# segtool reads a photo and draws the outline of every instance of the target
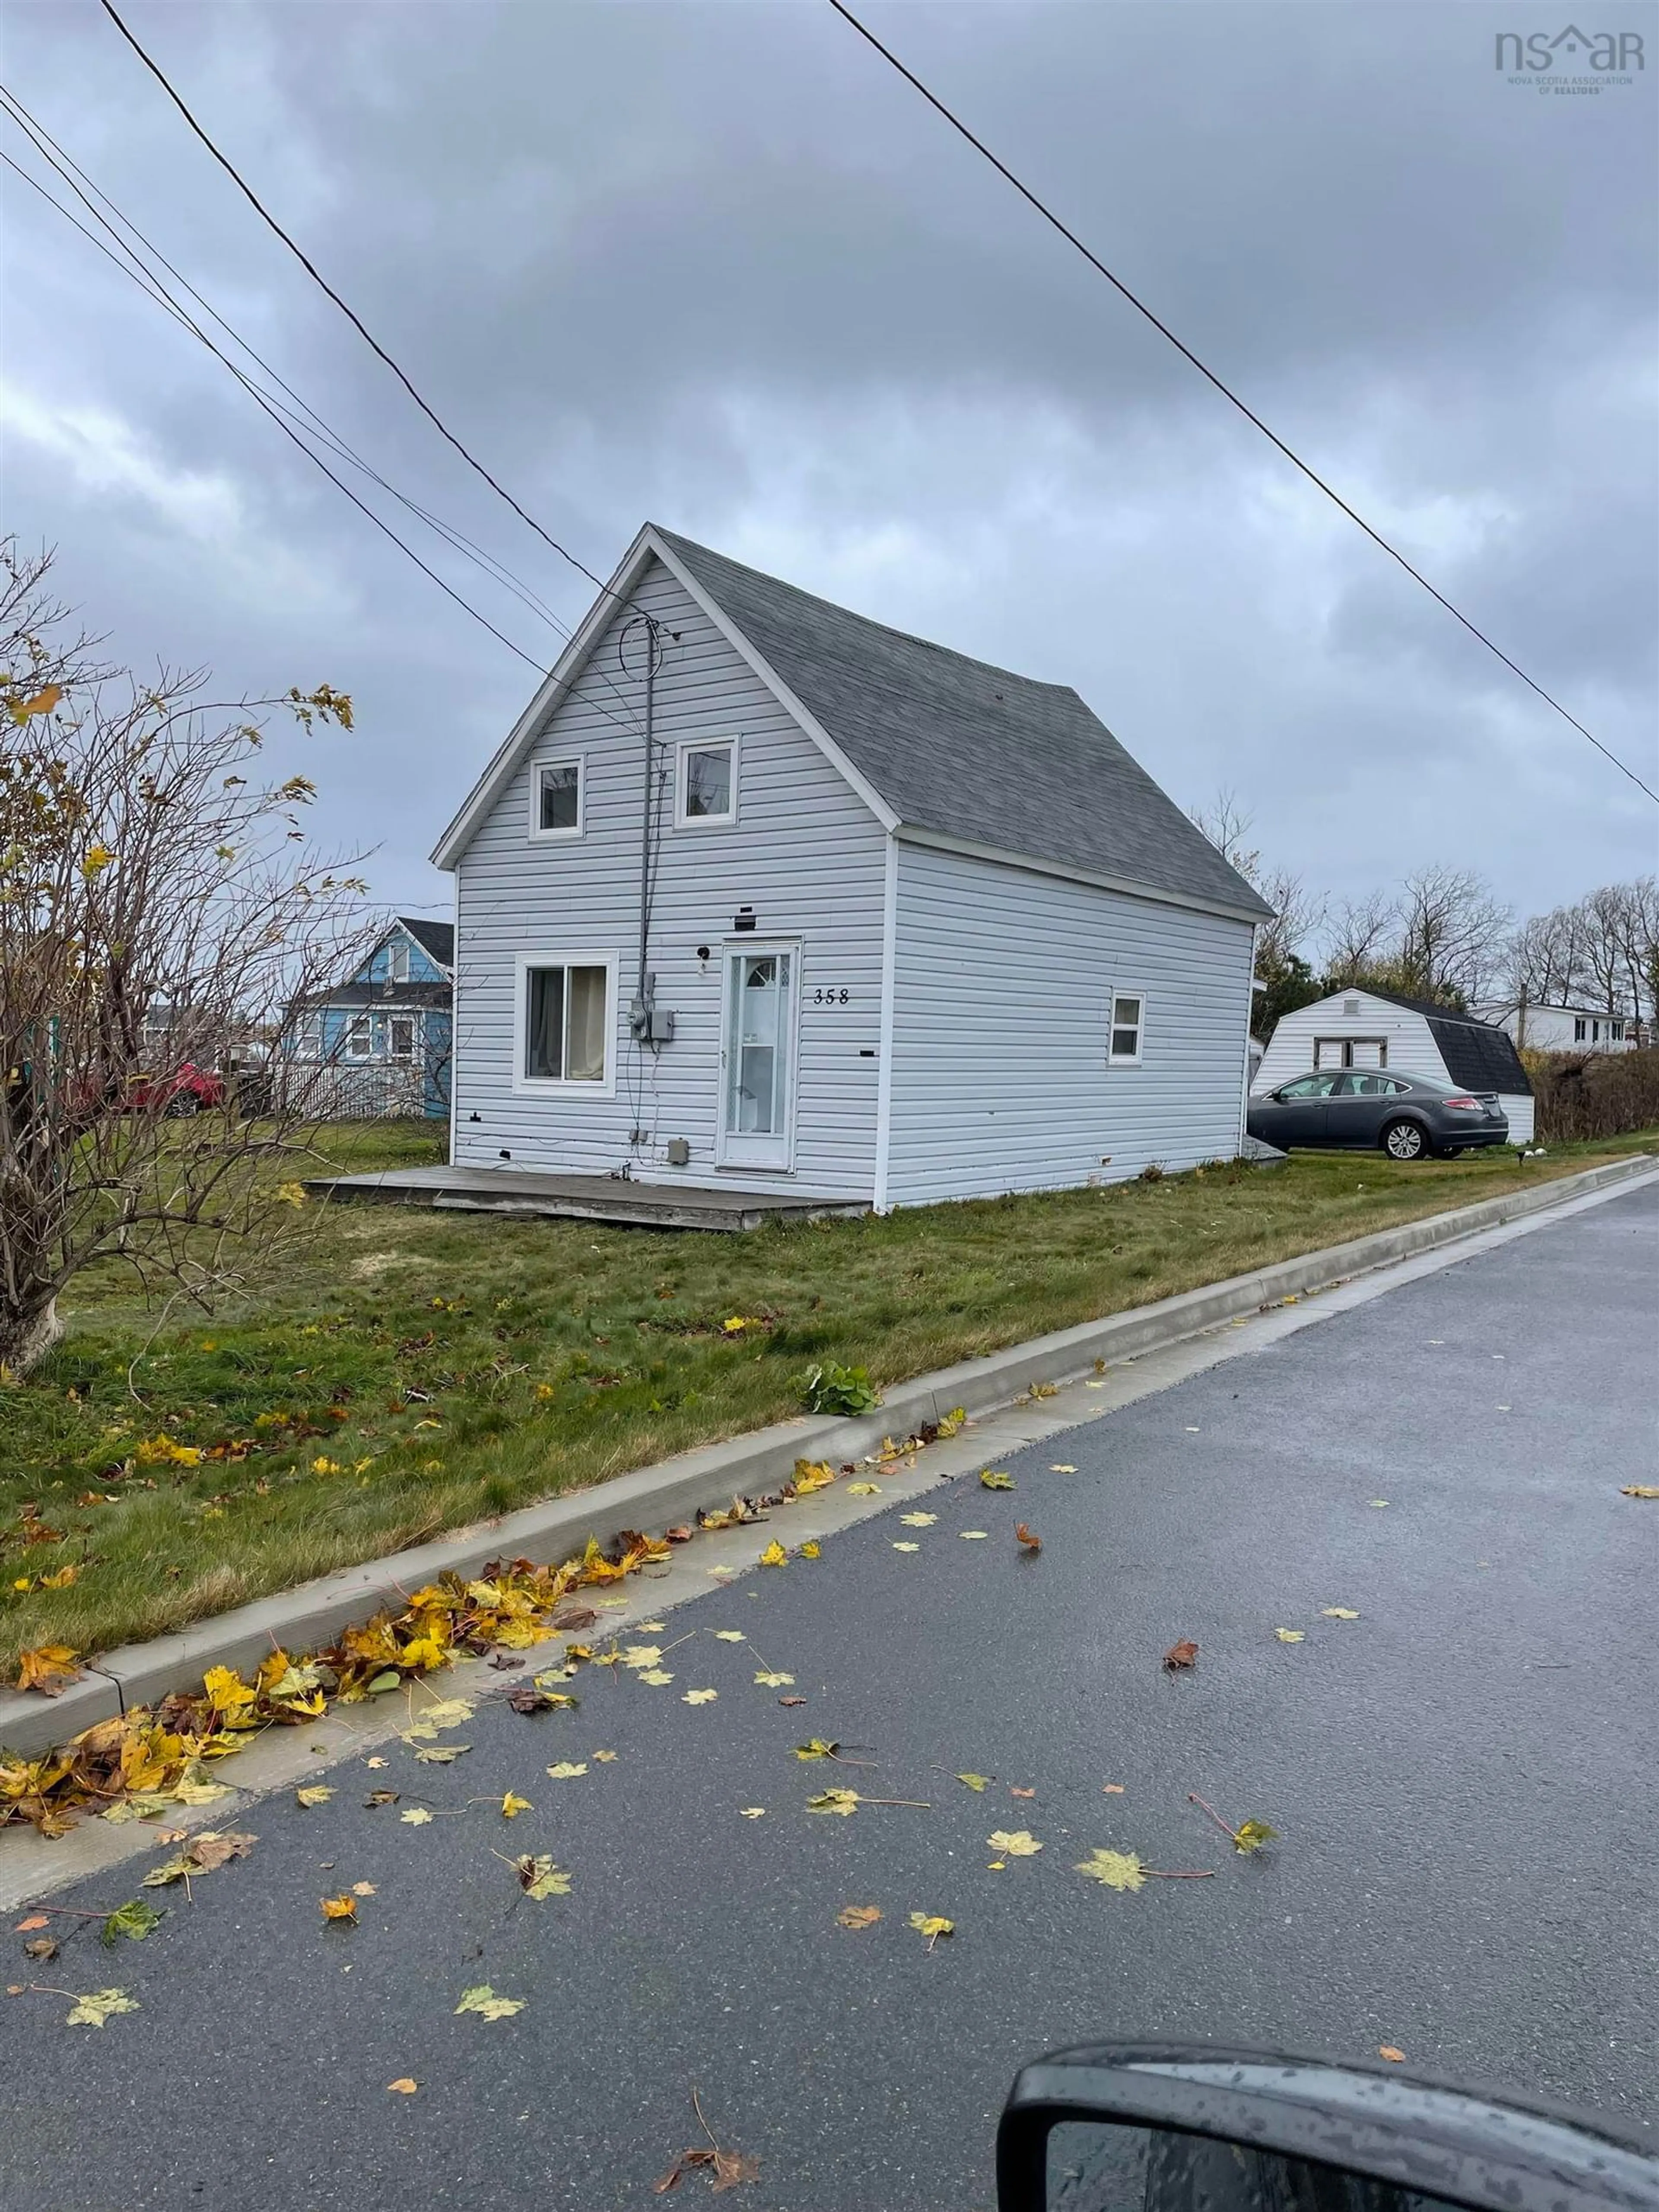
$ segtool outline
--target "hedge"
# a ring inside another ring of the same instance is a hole
[[[1534,1091],[1536,1141],[1557,1144],[1605,1138],[1659,1124],[1659,1048],[1631,1051],[1594,1054],[1526,1052],[1522,1054]]]

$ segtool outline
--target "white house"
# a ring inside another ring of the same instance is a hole
[[[1478,1006],[1476,1011],[1486,1020],[1504,1029],[1520,1047],[1539,1051],[1591,1052],[1622,1052],[1635,1049],[1638,1042],[1638,1025],[1630,1018],[1609,1013],[1605,1006],[1598,1008],[1580,1005],[1508,1001]]]
[[[712,1187],[729,1182],[890,1206],[1110,1181],[1237,1153],[1242,1134],[1255,925],[1270,911],[1069,688],[1022,678],[882,626],[647,524],[433,854],[455,877],[457,953],[452,1161],[458,1166],[605,1173]]]
[[[1376,989],[1342,990],[1280,1018],[1250,1085],[1254,1094],[1264,1094],[1299,1075],[1322,1068],[1357,1066],[1384,1068],[1478,1092],[1496,1093],[1508,1120],[1511,1141],[1528,1145],[1534,1137],[1534,1103],[1530,1083],[1510,1036],[1504,1030],[1441,1003]]]

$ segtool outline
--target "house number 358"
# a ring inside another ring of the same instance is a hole
[[[847,1006],[850,1002],[851,994],[848,988],[818,988],[813,992],[811,1003],[816,1006]]]

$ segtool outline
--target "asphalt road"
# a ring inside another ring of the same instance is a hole
[[[994,2121],[1012,2072],[1042,2048],[1118,2032],[1205,2037],[1368,2058],[1389,2043],[1423,2072],[1558,2095],[1625,2118],[1659,2118],[1659,1685],[1655,1685],[1659,1505],[1621,1497],[1620,1483],[1653,1480],[1659,1196],[1651,1188],[1523,1237],[1134,1404],[1010,1462],[1012,1495],[957,1481],[927,1498],[928,1528],[882,1515],[826,1543],[820,1559],[753,1573],[667,1616],[661,1686],[585,1669],[580,1711],[526,1719],[490,1705],[446,1739],[472,1747],[450,1766],[421,1766],[404,1745],[331,1771],[337,1796],[308,1812],[284,1794],[238,1817],[259,1839],[250,1856],[198,1881],[149,1942],[108,1950],[79,1929],[50,1967],[29,1968],[9,1934],[10,1973],[76,1992],[122,1984],[143,2008],[100,2030],[65,2027],[58,1998],[0,2000],[0,2199],[8,2212],[116,2212],[165,2203],[311,2212],[342,2207],[632,2209],[697,2133],[691,2088],[722,2143],[759,2159],[761,2180],[730,2200],[760,2212],[970,2212],[990,2204]],[[1213,1876],[1115,1894],[1073,1871],[1097,1844]],[[1231,1818],[1268,1820],[1282,1840],[1245,1860],[1187,1799],[1195,1790]],[[549,1851],[573,1878],[568,1897],[529,1899],[501,1856]],[[468,1810],[420,1826],[363,1800],[379,1785]],[[830,1784],[926,1803],[811,1814],[807,1796]],[[362,1880],[375,1885],[355,1929],[324,1926],[318,1899]],[[143,1860],[54,1901],[110,1905],[135,1893]],[[453,2011],[464,1990],[485,1981],[526,2008],[496,2022]],[[1045,1848],[992,1872],[988,1834],[1028,1828]],[[833,1737],[873,1769],[798,1762],[793,1745]],[[1192,1674],[1165,1674],[1159,1655],[1184,1636],[1200,1646]],[[752,1680],[760,1664],[795,1676],[799,1708]],[[911,1912],[948,1915],[957,1932],[928,1949]],[[848,1904],[878,1905],[880,1923],[854,1933],[836,1917]],[[492,1802],[511,1789],[535,1808],[508,1823]],[[1012,1533],[1024,1518],[1044,1545],[1027,1558]],[[981,1796],[952,1778],[962,1769],[995,1778]]]

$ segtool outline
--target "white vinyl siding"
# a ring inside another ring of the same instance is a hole
[[[1317,1066],[1376,1065],[1376,1048],[1383,1047],[1382,1064],[1393,1073],[1449,1085],[1451,1079],[1425,1016],[1365,992],[1339,994],[1284,1016],[1277,1024],[1249,1085],[1254,1094],[1265,1094]],[[1519,1146],[1534,1141],[1534,1103],[1529,1094],[1499,1094],[1499,1102],[1508,1120],[1510,1139]],[[1343,1062],[1343,1042],[1353,1044],[1352,1063]]]
[[[896,1205],[1121,1180],[1154,1162],[1173,1170],[1237,1152],[1244,1084],[1253,933],[1249,924],[901,841],[898,848],[888,1200]],[[1114,1066],[1109,1059],[1115,996],[1141,999],[1138,1061]]]
[[[868,808],[684,590],[653,561],[595,644],[586,666],[478,826],[458,863],[454,1158],[459,1164],[536,1168],[601,1174],[624,1165],[650,1181],[781,1185],[819,1196],[868,1199],[873,1194],[881,999],[884,834]],[[723,949],[741,907],[753,908],[761,939],[799,939],[800,1000],[793,1168],[790,1173],[717,1165]],[[614,951],[618,965],[610,1032],[614,1094],[595,1098],[592,1085],[516,1085],[518,963],[543,947]],[[649,956],[658,1008],[675,1014],[676,1035],[654,1054],[629,1036],[628,1008],[635,989],[642,787],[641,683],[617,665],[617,634],[637,608],[654,613],[672,631],[654,683],[657,773],[664,779]],[[735,739],[738,822],[676,832],[680,744]],[[539,841],[526,836],[536,762],[582,758],[582,836]],[[690,1165],[671,1169],[666,1147],[678,1136],[690,1142]]]

